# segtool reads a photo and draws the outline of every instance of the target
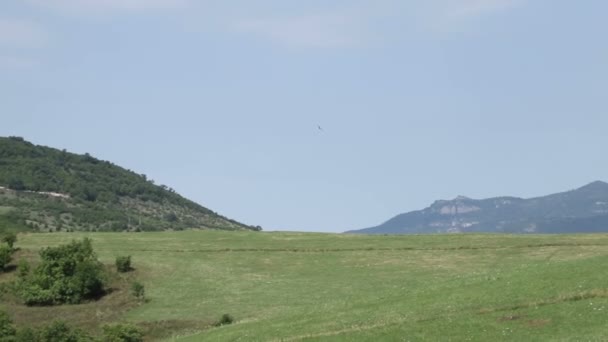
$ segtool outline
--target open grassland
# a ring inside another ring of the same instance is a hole
[[[94,331],[97,322],[132,321],[144,327],[152,339],[172,341],[296,341],[309,340],[342,341],[346,340],[389,341],[443,340],[466,341],[510,340],[517,341],[544,340],[608,340],[608,235],[526,236],[491,235],[380,236],[333,235],[329,234],[185,231],[157,233],[87,233],[21,234],[17,245],[23,257],[35,259],[37,250],[87,236],[93,239],[95,249],[104,263],[113,264],[115,256],[131,254],[136,272],[130,275],[144,282],[149,301],[143,304],[132,301],[120,284],[129,279],[115,279],[116,291],[95,303],[57,308],[26,308],[10,302],[0,304],[13,315],[19,325],[39,323],[52,318],[62,318]],[[213,327],[212,323],[225,313],[230,313],[238,321],[232,325]],[[11,278],[9,274],[0,276],[0,282]]]

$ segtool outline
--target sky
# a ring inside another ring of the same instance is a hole
[[[450,199],[459,195],[478,198],[506,195],[530,197],[573,189],[596,180],[608,180],[608,95],[608,2],[601,0],[333,0],[7,0],[0,2],[0,136],[21,136],[34,143],[94,156],[134,170],[225,216],[269,230],[290,230],[336,232],[378,225],[399,213],[425,208],[437,199]]]

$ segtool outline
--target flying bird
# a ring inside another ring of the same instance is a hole
[[[324,131],[322,127],[319,125],[317,126],[319,131]]]

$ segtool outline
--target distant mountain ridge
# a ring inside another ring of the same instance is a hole
[[[596,181],[575,190],[539,197],[527,199],[515,197],[500,197],[478,200],[460,196],[452,200],[438,200],[427,208],[398,215],[378,226],[364,229],[349,231],[345,233],[374,234],[409,234],[487,232],[502,233],[577,233],[608,232],[608,183]]]
[[[88,154],[80,155],[44,146],[35,145],[19,137],[0,137],[0,230],[65,231],[144,231],[177,230],[192,228],[232,230],[261,230],[259,226],[253,227],[222,216],[196,203],[181,196],[168,186],[156,184],[145,175],[128,170],[107,161],[100,160]]]

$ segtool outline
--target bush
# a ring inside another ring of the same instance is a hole
[[[15,178],[13,178],[9,180],[7,186],[8,188],[13,190],[20,191],[26,190],[26,187],[24,183],[21,179]]]
[[[145,299],[145,289],[144,285],[137,281],[132,284],[131,289],[132,293],[136,298],[141,300]]]
[[[30,271],[30,264],[25,259],[21,259],[19,262],[17,269],[18,273],[18,276],[23,279],[24,278],[25,278],[29,275]]]
[[[17,238],[16,234],[11,232],[12,233],[7,233],[4,237],[3,235],[2,241],[6,243],[9,247],[9,248],[13,249],[14,245],[14,244],[17,240]]]
[[[13,325],[12,321],[7,313],[3,311],[0,311],[0,341],[9,341],[11,337],[15,336],[16,332],[16,330],[14,326]]]
[[[143,335],[141,331],[136,327],[132,325],[128,324],[119,324],[115,325],[107,325],[103,327],[103,342],[143,342]]]
[[[40,252],[41,262],[30,276],[21,282],[19,292],[26,305],[51,305],[68,303],[77,304],[87,300],[97,298],[104,294],[104,279],[103,268],[93,251],[90,239],[85,238],[82,242],[72,241],[70,244],[46,248]]]
[[[13,250],[10,247],[6,246],[0,246],[0,271],[4,271],[6,267],[10,262],[12,259],[12,254]]]
[[[171,212],[164,215],[164,219],[169,222],[172,223],[179,221],[179,219],[177,215],[175,213]]]
[[[229,314],[223,314],[219,321],[216,324],[216,326],[220,326],[227,325],[234,323],[234,317]]]
[[[81,330],[72,328],[64,322],[60,321],[56,321],[50,325],[43,328],[39,331],[36,341],[45,342],[78,342],[91,341],[91,338],[82,331]]]
[[[27,327],[26,328],[22,328],[18,330],[14,339],[14,342],[28,342],[37,341],[39,340],[37,336],[36,331],[31,328]]]
[[[131,263],[131,256],[120,256],[118,257],[117,257],[115,262],[117,271],[123,273],[128,272],[132,270]]]

